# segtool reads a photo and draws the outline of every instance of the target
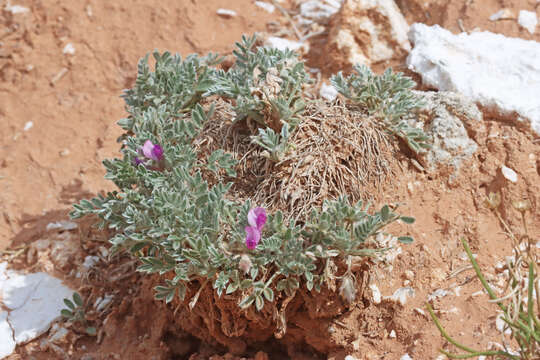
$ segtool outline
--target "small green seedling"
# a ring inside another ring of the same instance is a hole
[[[67,308],[61,310],[61,315],[68,321],[72,323],[77,323],[81,325],[85,328],[86,333],[91,336],[96,336],[96,327],[87,326],[88,321],[87,321],[84,309],[84,304],[82,298],[76,291],[72,297],[73,301],[67,298],[63,300]]]

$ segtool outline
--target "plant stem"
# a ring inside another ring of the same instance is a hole
[[[486,356],[505,356],[511,359],[519,360],[519,358],[510,354],[506,352],[498,351],[478,351],[465,346],[460,344],[455,340],[448,335],[445,330],[440,323],[433,310],[430,304],[426,302],[426,307],[431,317],[438,329],[442,336],[449,342],[460,349],[469,352],[470,354],[455,355],[442,350],[440,351],[447,356],[454,359],[464,359],[483,355]]]

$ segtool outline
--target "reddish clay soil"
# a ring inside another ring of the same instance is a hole
[[[115,299],[105,311],[91,319],[99,326],[98,338],[83,336],[64,347],[68,358],[85,359],[168,359],[185,358],[202,359],[227,352],[225,348],[213,347],[171,329],[172,310],[151,299],[151,280],[134,272],[134,265],[128,257],[117,258],[81,279],[74,279],[73,272],[87,254],[98,254],[108,235],[91,229],[83,222],[78,232],[58,234],[44,230],[49,221],[65,219],[73,200],[113,188],[103,177],[102,159],[117,155],[120,130],[114,122],[126,115],[119,95],[134,82],[137,60],[153,49],[183,53],[229,52],[241,34],[265,30],[267,22],[277,17],[257,8],[248,0],[231,0],[224,5],[218,0],[165,2],[149,0],[132,2],[93,0],[65,5],[60,1],[17,1],[31,10],[25,14],[0,13],[0,119],[0,187],[0,248],[25,249],[19,253],[4,253],[14,267],[47,271],[64,278],[91,301],[106,293],[115,293]],[[499,284],[493,266],[510,254],[511,245],[498,218],[484,204],[487,193],[499,191],[502,196],[501,215],[516,233],[522,233],[520,215],[512,206],[512,201],[526,199],[532,203],[527,215],[528,231],[537,243],[540,232],[540,145],[538,137],[496,119],[485,118],[485,129],[473,135],[480,149],[462,168],[458,176],[449,183],[450,169],[432,173],[417,170],[408,159],[399,160],[403,172],[383,189],[387,202],[401,203],[400,212],[417,218],[415,226],[394,226],[394,233],[410,233],[415,239],[415,243],[403,247],[392,268],[374,268],[370,277],[381,290],[383,301],[377,306],[366,289],[363,302],[331,322],[297,322],[292,327],[305,328],[307,352],[298,351],[294,359],[314,358],[319,348],[321,358],[343,359],[349,353],[360,359],[398,359],[407,352],[414,359],[435,359],[439,348],[453,349],[442,339],[434,325],[425,315],[425,302],[438,288],[448,291],[447,295],[432,302],[448,332],[468,346],[480,349],[487,348],[490,342],[500,342],[500,334],[495,327],[496,306],[487,302],[486,294],[477,294],[481,287],[463,254],[459,240],[462,236],[469,241],[481,267],[494,284]],[[409,22],[438,23],[454,32],[460,32],[459,18],[466,31],[478,28],[539,41],[540,34],[532,36],[517,25],[515,20],[488,21],[489,16],[505,6],[515,11],[535,9],[535,0],[432,1],[402,0],[397,2]],[[49,252],[27,255],[36,239],[59,239],[72,241],[76,249],[64,267],[52,260]],[[248,349],[246,356],[259,360],[284,358],[288,350],[282,345],[272,342]],[[57,353],[40,349],[38,340],[19,348],[9,359],[62,359]],[[411,286],[416,294],[402,306],[383,298],[403,286]],[[515,170],[520,179],[514,184],[504,180],[499,169],[503,164]],[[240,16],[230,19],[219,18],[215,13],[220,6],[236,10]],[[72,43],[76,51],[73,56],[61,53],[67,43]],[[230,354],[213,359],[238,359]],[[33,128],[23,130],[28,121],[33,121]]]
[[[115,122],[126,115],[123,109],[122,90],[131,87],[135,78],[138,59],[155,49],[183,54],[216,52],[229,53],[242,34],[265,30],[266,23],[272,19],[271,15],[255,6],[248,0],[227,1],[226,8],[237,11],[239,16],[227,19],[216,16],[216,9],[226,6],[219,0],[165,2],[143,0],[125,1],[81,1],[69,2],[48,0],[44,1],[21,1],[16,3],[31,9],[28,13],[14,15],[6,11],[0,12],[0,133],[0,250],[9,245],[12,237],[22,229],[27,218],[41,216],[49,211],[68,208],[76,195],[87,195],[110,189],[111,184],[103,179],[104,171],[100,161],[115,155],[119,147],[115,140],[121,133]],[[74,44],[75,55],[62,54],[67,43]],[[34,126],[27,131],[22,130],[30,120]]]

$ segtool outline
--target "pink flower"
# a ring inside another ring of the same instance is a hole
[[[248,224],[250,225],[245,227],[246,235],[246,246],[251,250],[255,249],[259,242],[261,238],[261,232],[266,222],[267,218],[265,209],[260,207],[252,209],[248,212]]]
[[[266,222],[267,218],[266,212],[264,208],[260,207],[255,207],[257,208],[251,209],[248,213],[248,222],[250,226],[256,228],[260,231],[261,231]]]
[[[146,158],[151,159],[155,161],[160,161],[163,157],[163,150],[161,146],[157,144],[153,144],[150,140],[147,140],[144,144],[142,148],[142,152]]]
[[[245,227],[246,235],[246,244],[247,248],[251,250],[255,249],[260,240],[261,236],[261,235],[260,231],[256,228],[250,226],[246,226],[248,227]]]

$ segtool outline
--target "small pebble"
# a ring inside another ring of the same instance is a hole
[[[237,15],[236,11],[233,10],[220,8],[216,12],[219,16],[227,18],[236,17]]]
[[[72,55],[76,54],[75,53],[75,48],[73,44],[71,43],[67,43],[64,48],[63,50],[63,54]]]
[[[29,12],[29,9],[23,6],[17,5],[10,5],[8,1],[8,3],[4,9],[7,11],[12,13],[13,14],[17,14]]]
[[[397,336],[395,330],[392,330],[389,335],[390,338],[396,338]]]
[[[23,130],[26,131],[30,130],[33,126],[34,125],[32,121],[27,121],[29,122],[26,122],[24,127]]]
[[[536,27],[538,23],[538,20],[535,12],[523,10],[519,11],[518,20],[519,25],[526,29],[532,35],[535,31]]]
[[[337,97],[338,93],[337,89],[334,86],[323,83],[321,86],[319,93],[321,97],[329,101],[333,101]]]
[[[430,301],[447,296],[449,292],[443,289],[437,289],[437,290],[428,296],[428,301]]]
[[[406,270],[404,274],[406,279],[411,280],[411,281],[414,280],[414,272],[410,270]]]
[[[415,296],[415,292],[413,288],[409,287],[404,287],[397,289],[392,296],[386,298],[393,301],[398,302],[403,306],[407,303],[407,298]]]
[[[490,16],[489,20],[492,21],[496,21],[506,19],[510,19],[514,18],[514,16],[511,10],[506,8],[502,9]]]
[[[283,38],[278,37],[274,37],[270,36],[272,37],[268,37],[265,43],[265,46],[283,51],[286,49],[289,49],[293,51],[301,49],[303,47],[304,47],[308,46],[300,42],[290,40]]]
[[[518,176],[516,172],[510,168],[507,167],[503,165],[502,167],[501,165],[501,172],[504,177],[508,180],[514,183],[516,183],[518,179]]]
[[[406,354],[401,357],[400,360],[413,360],[409,355],[407,352]]]
[[[268,12],[268,13],[272,13],[275,11],[275,7],[274,5],[267,2],[261,1],[255,1],[255,5]]]
[[[370,284],[369,286],[372,292],[373,300],[374,304],[380,304],[381,302],[381,293],[378,287],[374,284]]]

